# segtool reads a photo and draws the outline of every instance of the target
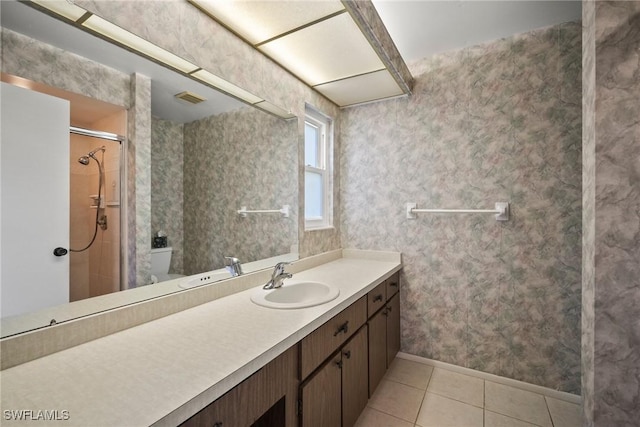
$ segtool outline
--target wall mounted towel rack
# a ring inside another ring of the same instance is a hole
[[[282,209],[268,210],[247,210],[247,206],[242,206],[240,210],[237,210],[237,212],[241,217],[245,217],[249,214],[273,213],[279,213],[283,215],[283,217],[288,218],[290,215],[290,205],[284,205]]]
[[[406,203],[406,217],[409,219],[415,219],[417,213],[491,213],[495,214],[495,219],[498,221],[509,221],[510,205],[508,202],[495,202],[495,209],[418,209],[416,203]]]

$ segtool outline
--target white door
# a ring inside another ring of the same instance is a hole
[[[1,317],[11,316],[69,302],[69,256],[54,256],[54,249],[58,247],[68,249],[69,234],[69,141],[70,110],[69,101],[3,83],[0,88],[1,110],[0,176],[1,180],[0,281]]]

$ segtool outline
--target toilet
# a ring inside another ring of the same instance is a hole
[[[168,272],[170,267],[172,252],[172,247],[167,247],[163,248],[157,248],[151,249],[151,265],[152,283],[155,283],[179,278],[185,276],[180,274],[169,274]]]

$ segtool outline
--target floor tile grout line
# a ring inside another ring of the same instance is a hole
[[[496,414],[504,417],[523,422],[532,426],[539,427],[544,427],[529,421],[525,420],[509,415],[498,412],[494,410],[489,410],[485,409],[486,412],[488,412]]]
[[[438,392],[426,390],[426,392],[442,397],[447,399],[467,405],[475,408],[484,409],[484,406],[478,406],[474,404],[467,402],[464,401],[457,398],[442,394]]]
[[[418,411],[416,415],[416,419],[414,421],[414,426],[416,426],[420,427],[417,423],[417,419],[419,418],[420,412],[422,409],[426,395],[431,379],[433,375],[434,368],[432,368],[428,378],[420,404],[418,408]]]

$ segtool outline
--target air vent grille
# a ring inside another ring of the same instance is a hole
[[[205,101],[206,99],[194,93],[188,91],[184,91],[175,95],[175,97],[189,103],[194,104],[198,104]]]

